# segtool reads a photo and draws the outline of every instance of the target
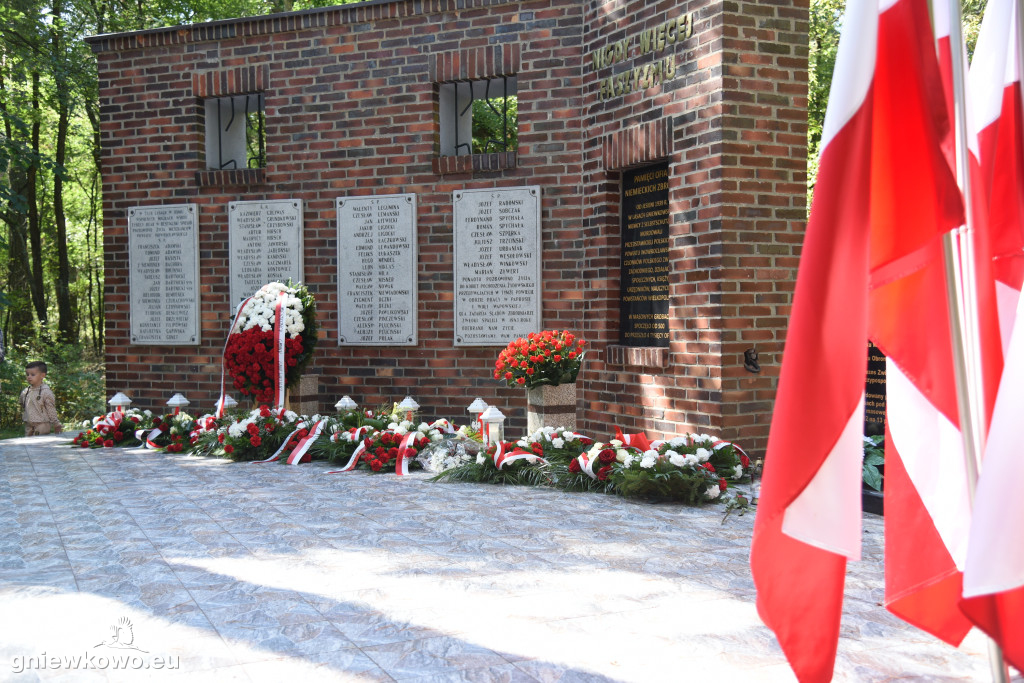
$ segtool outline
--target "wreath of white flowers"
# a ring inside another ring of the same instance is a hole
[[[282,313],[287,336],[296,337],[304,331],[305,325],[302,317],[303,303],[297,295],[299,290],[278,282],[274,282],[264,286],[247,302],[232,333],[243,332],[258,326],[263,331],[273,331],[277,302],[281,292],[286,292]]]

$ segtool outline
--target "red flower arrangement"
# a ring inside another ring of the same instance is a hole
[[[420,451],[434,440],[441,438],[439,431],[424,424],[418,429],[408,422],[403,422],[399,430],[391,429],[374,433],[363,441],[364,450],[359,467],[376,473],[394,471],[398,457],[414,458]],[[401,446],[410,432],[415,435],[406,447]],[[410,463],[410,469],[421,468],[421,464],[414,461]]]
[[[273,372],[276,352],[275,327],[275,311],[279,295],[283,293],[282,324],[285,328],[285,384],[290,387],[297,382],[305,366],[311,358],[317,339],[315,301],[306,287],[271,283],[262,288],[247,303],[227,341],[224,358],[225,366],[233,381],[234,387],[244,395],[251,396],[260,404],[273,404],[275,390]]]
[[[567,331],[546,330],[539,333],[531,333],[525,338],[519,338],[509,344],[500,354],[495,364],[494,379],[504,381],[510,386],[524,386],[528,388],[546,384],[555,385],[575,382],[585,353],[586,341]]]
[[[274,387],[270,371],[274,364],[275,343],[273,331],[264,331],[258,328],[252,328],[243,332],[232,334],[228,340],[225,358],[228,371],[232,375],[235,388],[245,395],[251,396],[259,403],[272,403],[274,399]],[[296,366],[304,348],[301,337],[285,339],[285,351],[286,365],[290,369]]]

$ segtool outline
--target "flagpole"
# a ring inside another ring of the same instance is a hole
[[[958,411],[963,442],[969,501],[972,509],[985,441],[985,430],[988,423],[985,404],[984,379],[981,364],[980,326],[977,308],[977,279],[975,271],[973,237],[975,233],[968,148],[964,62],[965,53],[962,32],[960,0],[949,0],[951,64],[952,68],[956,163],[957,177],[962,190],[966,225],[946,234],[943,241],[948,300],[951,319],[951,333]],[[995,683],[1007,683],[1009,678],[1008,668],[999,645],[989,637],[988,642],[990,670]],[[1019,8],[1021,0],[1015,0]]]

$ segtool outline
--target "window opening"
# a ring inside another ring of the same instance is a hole
[[[206,100],[206,148],[207,168],[214,169],[260,168],[266,166],[264,96],[261,92]]]
[[[440,90],[441,156],[460,156],[500,152],[515,151],[518,145],[517,86],[516,76],[503,76],[489,79],[443,83]]]

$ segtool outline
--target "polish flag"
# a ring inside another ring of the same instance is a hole
[[[971,67],[969,81],[971,92],[968,102],[972,132],[977,140],[979,164],[979,181],[975,190],[975,198],[987,210],[994,274],[998,294],[1000,324],[1004,348],[1008,343],[1024,278],[1024,140],[1022,118],[1021,95],[1015,27],[1017,19],[1013,0],[989,0]]]
[[[941,256],[936,256],[921,270],[898,287],[883,287],[873,291],[871,337],[887,356],[886,511],[886,607],[906,621],[956,646],[972,627],[959,606],[971,515],[971,506],[957,404],[945,278]],[[984,378],[986,414],[991,414],[1002,368],[1002,355],[987,224],[987,212],[982,204],[974,202],[974,231],[958,243],[960,261],[973,257],[976,289],[962,294],[962,304],[976,310],[979,346],[970,356],[979,359],[973,370]],[[949,0],[934,0],[935,32],[945,102],[935,101],[936,110],[945,112],[952,123],[952,55],[949,47]],[[979,151],[975,136],[968,134],[968,164],[975,193],[980,183]],[[948,127],[939,138],[952,173],[955,169],[954,136]],[[914,543],[908,543],[907,530],[913,530]],[[930,246],[936,255],[941,254],[939,245]]]
[[[980,154],[981,189],[975,196],[987,206],[1004,344],[1009,346],[978,485],[967,553],[961,609],[1002,647],[1005,659],[1024,672],[1024,496],[1024,471],[1019,449],[1024,437],[1019,411],[1024,402],[1024,318],[1021,314],[1021,284],[1024,274],[1024,155],[1016,25],[1017,19],[1014,0],[989,0],[971,69],[973,120],[977,125]]]
[[[932,397],[936,385],[952,381],[944,289],[938,292],[939,307],[929,305],[942,278],[941,235],[963,222],[958,190],[940,146],[949,122],[942,115],[941,86],[925,0],[854,0],[848,2],[826,118],[814,203],[807,228],[774,413],[751,553],[760,617],[774,632],[800,681],[825,681],[831,679],[838,638],[846,560],[859,558],[862,440],[867,336],[900,366],[909,357],[908,384],[936,414]],[[908,545],[918,542],[921,533],[915,525],[896,532]],[[921,510],[920,498],[905,476],[896,484],[907,488]]]

